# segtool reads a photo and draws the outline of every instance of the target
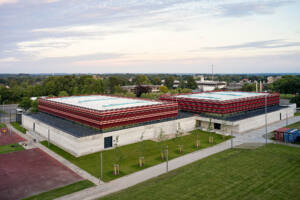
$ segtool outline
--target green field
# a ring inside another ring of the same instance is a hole
[[[0,128],[6,128],[6,124],[2,123],[0,123]]]
[[[280,94],[280,98],[283,99],[290,99],[294,97],[296,95],[290,94]]]
[[[20,145],[17,143],[16,144],[12,144],[0,146],[0,154],[3,154],[11,152],[20,151],[25,149]]]
[[[288,125],[287,128],[293,128],[300,129],[300,121],[298,122],[297,122],[293,124]]]
[[[161,143],[156,142],[147,140],[143,142],[143,146],[139,143],[132,144],[120,147],[120,154],[116,155],[122,155],[122,159],[120,163],[120,175],[117,176],[113,175],[113,166],[115,158],[115,151],[111,150],[103,151],[103,181],[109,181],[151,166],[161,163],[162,161],[160,157]],[[50,149],[81,168],[85,170],[91,174],[96,177],[100,177],[100,156],[99,152],[91,154],[77,158],[57,147],[51,144]],[[191,134],[182,137],[183,153],[178,153],[177,143],[175,139],[168,140],[164,142],[164,145],[168,145],[169,153],[169,159],[172,159],[194,151],[199,150],[195,146],[195,136]],[[205,131],[195,130],[199,132],[199,138],[201,142],[201,148],[199,149],[205,148],[224,141],[221,135],[213,133],[203,132]],[[141,168],[138,165],[138,160],[142,147],[144,152],[145,166]],[[214,144],[209,144],[208,139],[210,134],[214,135]],[[47,140],[41,143],[47,147]],[[227,137],[224,139],[228,139],[231,137]]]
[[[300,112],[297,112],[293,115],[296,116],[300,116]]]
[[[84,180],[59,188],[46,192],[36,195],[23,199],[26,200],[51,200],[62,196],[76,192],[93,186],[95,185],[91,182],[87,180]]]
[[[15,122],[11,122],[11,125],[16,129],[25,134],[26,134],[27,129],[23,128],[22,125],[18,124],[20,123]]]
[[[154,199],[159,200],[197,200],[201,199],[232,200],[251,200],[255,199],[272,200],[277,199],[298,200],[300,196],[300,148],[286,146],[280,145],[270,144],[259,148],[251,150],[241,149],[232,149],[219,153],[158,177],[132,187],[117,193],[101,198],[101,200],[150,200]]]

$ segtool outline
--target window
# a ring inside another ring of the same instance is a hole
[[[280,112],[280,120],[282,120],[282,114]]]
[[[105,137],[104,140],[104,148],[108,148],[112,147],[112,136],[108,137]]]
[[[214,129],[220,130],[221,128],[221,124],[219,123],[214,123]]]
[[[201,121],[200,120],[196,120],[196,128],[201,128]]]

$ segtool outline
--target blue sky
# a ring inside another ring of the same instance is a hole
[[[168,73],[205,73],[210,72],[210,65],[214,64],[216,73],[269,73],[283,72],[287,73],[300,72],[300,1],[292,0],[169,0],[84,0],[0,0],[0,73]]]

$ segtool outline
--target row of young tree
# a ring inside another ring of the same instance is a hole
[[[120,174],[120,163],[124,160],[124,156],[121,149],[119,145],[119,136],[116,136],[113,142],[114,150],[114,155],[113,174],[116,176]],[[159,133],[156,138],[158,147],[160,150],[160,157],[161,161],[165,161],[167,158],[166,151],[168,150],[168,146],[167,141],[169,138],[165,134],[162,128],[161,128]],[[176,143],[177,149],[177,153],[179,154],[183,154],[184,152],[184,142],[183,140],[184,132],[181,128],[180,123],[178,123],[177,128],[175,135],[176,136],[172,138],[172,141]],[[144,135],[145,132],[142,132],[140,138],[139,145],[138,166],[141,168],[145,166],[145,158],[147,150],[147,146],[145,142]],[[195,130],[191,133],[194,135],[194,142],[193,147],[197,149],[201,148],[200,132],[199,130]],[[210,144],[214,144],[214,138],[212,134],[212,124],[211,119],[209,123],[207,129],[210,134],[208,139]],[[226,138],[224,134],[223,139],[224,141]]]

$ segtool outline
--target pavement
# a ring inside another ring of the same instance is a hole
[[[58,198],[60,200],[85,200],[96,199],[107,195],[127,188],[143,182],[150,179],[166,173],[166,163],[162,163],[138,172],[137,172],[103,184],[74,193]],[[235,138],[211,147],[188,154],[172,160],[168,162],[169,171],[174,170],[181,167],[207,157],[214,154],[245,143],[265,143],[266,141],[264,137],[265,133],[265,127],[264,127],[241,134],[234,134]],[[281,127],[286,126],[286,121],[282,121],[268,125],[268,132],[271,132]],[[300,116],[299,116],[288,119],[288,124],[291,124],[300,121]],[[273,141],[268,140],[269,143],[273,143]]]

